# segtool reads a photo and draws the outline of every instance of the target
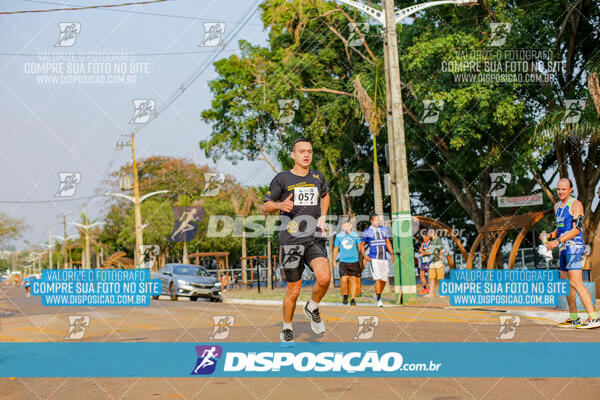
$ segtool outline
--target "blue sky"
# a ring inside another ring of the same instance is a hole
[[[33,244],[47,241],[49,225],[54,233],[62,235],[62,214],[67,214],[67,221],[77,220],[87,200],[91,219],[100,216],[104,199],[75,200],[93,195],[107,174],[132,158],[129,148],[115,153],[115,143],[137,126],[141,128],[136,137],[137,158],[155,155],[186,157],[198,163],[213,165],[220,171],[231,174],[244,184],[268,184],[273,174],[264,162],[248,162],[234,166],[227,162],[211,163],[198,150],[198,142],[209,137],[211,127],[202,122],[200,112],[210,106],[211,95],[206,84],[217,76],[211,65],[162,113],[161,109],[177,92],[181,85],[210,62],[212,57],[223,58],[238,52],[238,39],[244,39],[256,44],[266,44],[266,37],[257,8],[259,1],[221,0],[175,0],[162,3],[88,10],[0,15],[0,35],[2,42],[0,53],[0,104],[3,124],[0,136],[0,160],[3,188],[0,200],[20,202],[13,204],[0,204],[0,210],[25,220],[34,229],[26,236]],[[97,0],[83,2],[59,0],[52,1],[1,0],[0,11],[32,10],[121,3]],[[160,116],[145,125],[128,124],[134,113],[133,99],[154,99]],[[80,172],[81,182],[76,193],[69,201],[53,202],[59,186],[59,172]],[[119,76],[123,79],[136,79],[134,84],[68,84],[41,80],[48,75],[78,79],[100,79],[99,75]],[[225,48],[200,46],[204,39],[204,23],[225,22]],[[79,31],[72,46],[56,47],[60,32],[60,23],[79,23]],[[121,53],[120,57],[109,60],[111,73],[101,72],[103,61],[84,56],[91,52],[100,54]],[[124,63],[127,73],[114,72],[114,62]],[[248,24],[240,26],[250,13]],[[75,233],[74,228],[68,228],[69,234]],[[26,203],[41,200],[48,203]],[[55,72],[44,73],[46,67]]]

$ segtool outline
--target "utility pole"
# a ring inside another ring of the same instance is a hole
[[[130,142],[117,142],[117,148],[119,149],[126,146],[130,146],[132,151],[133,181],[133,191],[135,226],[135,240],[136,242],[134,252],[134,259],[135,265],[138,265],[140,258],[140,249],[143,244],[143,231],[141,213],[141,206],[138,174],[137,163],[135,152],[135,132],[132,132]]]
[[[66,239],[65,240],[63,243],[63,249],[64,265],[64,269],[68,269],[67,252],[66,245],[67,247]],[[63,215],[63,232],[64,238],[67,238],[66,216],[64,213]]]
[[[388,68],[389,92],[391,112],[388,116],[391,120],[391,131],[388,131],[390,154],[390,178],[392,199],[392,225],[393,247],[395,255],[394,272],[394,290],[397,296],[397,302],[405,304],[415,302],[417,297],[414,270],[414,252],[412,238],[411,218],[407,167],[401,86],[396,28],[396,17],[393,0],[383,0],[385,20],[385,39],[387,43],[385,56],[388,61]]]
[[[48,242],[49,262],[49,268],[47,269],[51,269],[53,268],[53,264],[52,238],[52,229],[51,224],[48,229],[48,236],[49,242]]]
[[[90,258],[89,234],[89,228],[85,230],[85,265],[84,269],[89,269],[91,265]],[[88,207],[86,203],[85,210],[85,225],[87,226],[89,225],[88,214]]]
[[[133,161],[133,171],[134,183],[133,187],[134,195],[135,230],[136,246],[134,253],[135,265],[137,265],[139,261],[140,257],[139,253],[140,249],[143,244],[143,235],[141,213],[139,190],[139,183],[138,176],[137,163],[135,153],[135,133],[131,133],[131,145]]]

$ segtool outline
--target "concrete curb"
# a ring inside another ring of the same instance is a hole
[[[228,304],[251,305],[282,305],[282,300],[265,300],[243,299],[225,299],[223,303]],[[345,305],[341,303],[323,302],[319,304],[322,306],[345,307],[352,307],[349,305]],[[362,303],[358,302],[356,306],[368,307],[366,306],[376,307],[375,303]],[[382,308],[401,307],[397,305],[387,304]],[[298,301],[297,305],[305,306],[306,301]]]

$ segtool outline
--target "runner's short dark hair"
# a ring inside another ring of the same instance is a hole
[[[372,213],[370,216],[369,221],[372,221],[374,217],[378,217],[380,216],[376,213]]]
[[[299,143],[300,142],[307,142],[311,144],[312,147],[312,143],[308,138],[302,137],[299,138],[295,139],[292,144],[292,148],[291,146],[292,151],[294,151],[295,144]]]

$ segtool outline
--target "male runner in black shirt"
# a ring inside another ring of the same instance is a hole
[[[328,288],[330,280],[329,266],[325,246],[325,220],[330,202],[327,186],[322,173],[309,169],[313,156],[311,142],[305,138],[299,138],[293,142],[291,156],[295,162],[294,167],[275,176],[264,198],[264,211],[268,213],[279,211],[281,220],[280,243],[279,255],[281,272],[287,283],[287,292],[283,301],[283,327],[280,340],[284,346],[293,345],[292,321],[297,299],[301,290],[302,274],[306,264],[313,271],[315,278],[312,297],[303,309],[309,318],[313,332],[323,335],[325,328],[318,307]]]

